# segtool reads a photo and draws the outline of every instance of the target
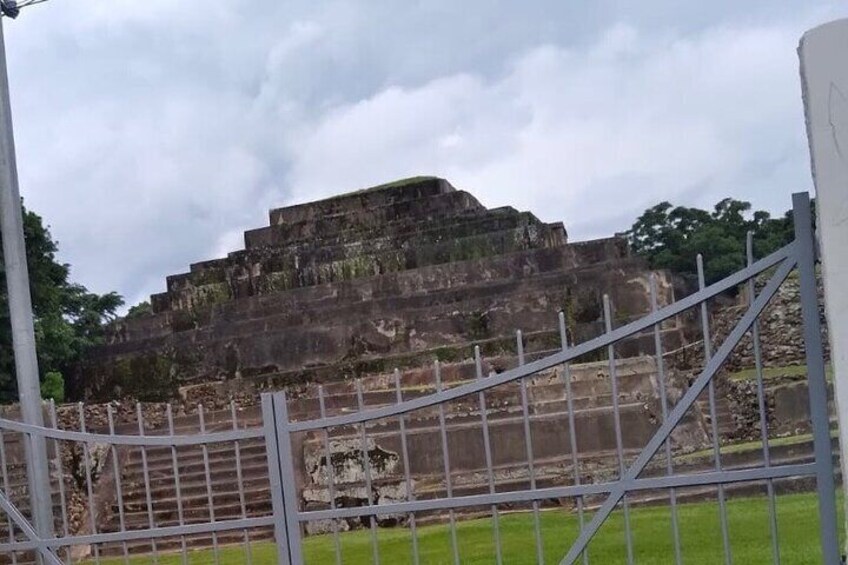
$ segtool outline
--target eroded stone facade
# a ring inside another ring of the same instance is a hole
[[[417,178],[314,202],[270,211],[270,226],[245,232],[245,248],[224,258],[193,264],[189,272],[167,277],[167,291],[152,297],[154,315],[115,323],[108,344],[96,350],[72,383],[73,395],[94,401],[126,397],[155,401],[177,398],[179,390],[188,398],[214,383],[225,394],[310,382],[329,382],[429,365],[434,359],[449,362],[470,358],[471,343],[479,343],[487,357],[514,350],[514,330],[524,330],[529,351],[555,350],[561,345],[555,322],[558,310],[565,311],[572,340],[579,341],[602,333],[601,295],[610,294],[617,324],[648,312],[648,271],[640,259],[630,256],[626,242],[621,237],[569,244],[563,224],[541,222],[534,214],[507,207],[488,209],[470,194],[439,178]],[[651,344],[650,339],[634,339],[620,347],[621,356],[636,355]],[[665,273],[657,273],[663,303],[671,299],[672,287]],[[667,340],[673,348],[676,328],[669,328]]]

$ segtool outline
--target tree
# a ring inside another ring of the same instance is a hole
[[[127,319],[132,319],[144,317],[153,315],[153,309],[151,303],[148,301],[143,301],[130,307],[125,317]]]
[[[58,403],[64,402],[65,395],[64,384],[64,379],[61,373],[53,371],[46,373],[41,383],[41,396],[45,399],[51,399]]]
[[[55,255],[58,247],[40,216],[23,208],[24,232],[32,298],[36,344],[43,387],[54,398],[60,397],[56,388],[63,385],[63,377],[88,347],[102,342],[105,324],[114,319],[118,308],[123,304],[123,299],[113,292],[102,295],[89,292],[85,287],[69,280],[70,266],[58,262]],[[17,397],[17,385],[15,376],[5,272],[2,261],[2,248],[0,248],[0,402],[14,401]]]
[[[791,210],[780,218],[772,218],[768,212],[762,211],[751,212],[751,203],[725,198],[716,204],[711,212],[695,208],[675,207],[670,202],[662,202],[646,210],[637,220],[627,234],[632,248],[637,254],[646,258],[652,268],[668,269],[679,274],[693,276],[697,273],[696,258],[699,253],[703,256],[706,283],[714,282],[741,268],[746,263],[746,239],[748,231],[752,231],[755,257],[761,257],[778,249],[792,240],[794,236]]]

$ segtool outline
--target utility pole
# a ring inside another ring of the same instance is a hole
[[[44,426],[37,359],[35,345],[32,307],[23,228],[22,210],[18,182],[3,28],[4,18],[0,17],[0,221],[13,343],[14,356],[22,418],[25,423],[40,427]],[[30,436],[28,441],[23,441],[27,459],[28,485],[34,526],[41,538],[53,538],[52,502],[46,442],[43,437]]]
[[[843,488],[848,488],[848,294],[846,290],[848,286],[848,18],[825,24],[806,32],[801,39],[798,51],[800,59],[801,80],[812,171],[816,194],[817,228],[820,245],[826,310],[832,361],[835,375],[833,384],[838,423],[843,483]],[[844,503],[848,508],[848,496]],[[844,526],[848,533],[848,521]]]

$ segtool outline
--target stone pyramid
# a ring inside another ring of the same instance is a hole
[[[531,213],[508,207],[488,209],[472,195],[437,177],[416,177],[318,201],[270,210],[270,225],[245,232],[245,248],[222,258],[192,264],[188,272],[167,277],[167,292],[151,296],[153,314],[114,323],[107,343],[93,352],[70,384],[75,397],[101,401],[128,395],[144,400],[164,400],[187,394],[195,387],[217,387],[226,395],[236,390],[253,395],[259,390],[306,382],[328,382],[427,366],[435,359],[459,364],[469,359],[475,342],[487,357],[502,356],[514,350],[516,329],[524,331],[529,354],[538,355],[560,348],[557,312],[565,312],[571,340],[578,342],[603,333],[602,296],[609,293],[614,307],[616,325],[649,311],[648,270],[643,261],[630,255],[626,241],[620,237],[570,243],[562,223],[544,223]],[[618,346],[619,356],[653,353],[651,340],[637,337]],[[673,298],[670,278],[657,272],[661,303]]]

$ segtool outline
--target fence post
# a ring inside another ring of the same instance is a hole
[[[275,541],[278,549],[278,565],[290,565],[289,545],[285,517],[285,510],[281,478],[275,410],[273,393],[263,393],[261,397],[262,415],[266,446],[266,452],[273,509]]]
[[[294,470],[295,460],[293,456],[286,395],[285,391],[274,393],[274,406],[276,417],[277,439],[277,445],[280,464],[280,473],[290,559],[290,565],[303,565],[303,556],[301,540],[301,529],[299,520],[297,519],[299,498]]]
[[[813,432],[821,539],[823,562],[829,565],[839,565],[840,559],[837,530],[837,519],[827,393],[815,268],[815,248],[809,195],[805,193],[793,194],[793,214],[797,251],[797,259],[800,278],[800,293],[808,379],[810,410]]]

